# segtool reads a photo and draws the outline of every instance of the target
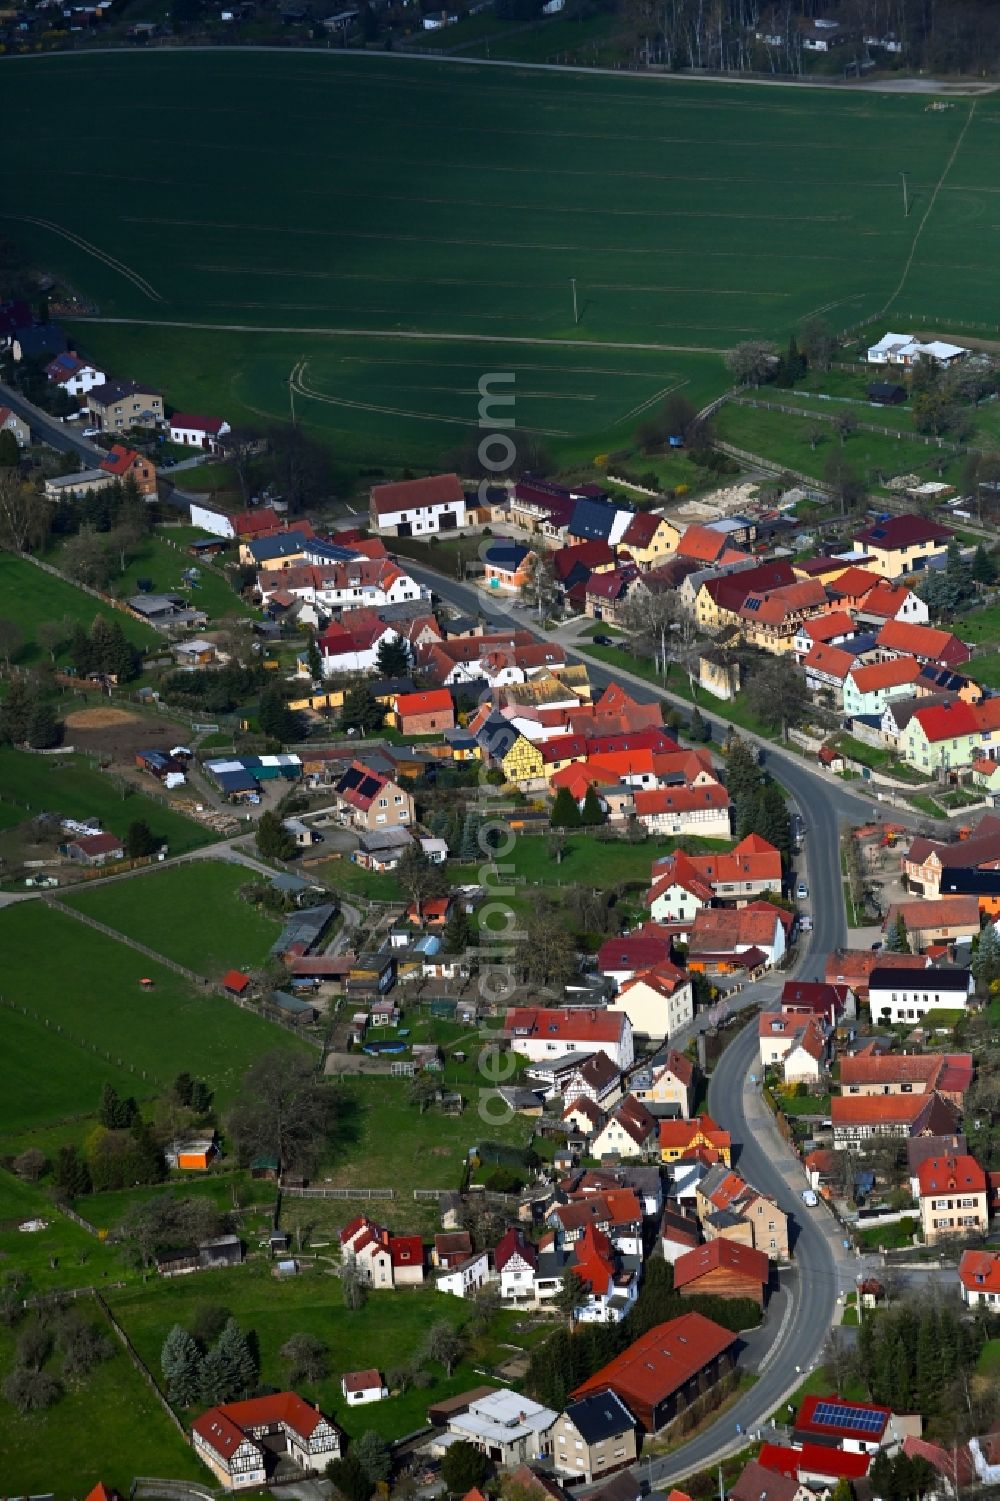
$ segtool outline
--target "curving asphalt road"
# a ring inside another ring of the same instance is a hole
[[[666,1457],[641,1461],[636,1472],[652,1486],[673,1484],[746,1445],[748,1432],[759,1429],[798,1385],[803,1373],[818,1360],[835,1315],[838,1294],[849,1290],[859,1263],[845,1251],[834,1220],[824,1205],[809,1211],[798,1197],[804,1184],[798,1161],[783,1141],[752,1079],[758,1057],[756,1024],[751,1023],[731,1042],[711,1075],[708,1110],[740,1146],[734,1163],[752,1184],[769,1194],[793,1217],[792,1267],[781,1272],[762,1333],[749,1336],[743,1364],[759,1377],[713,1425]],[[804,979],[823,979],[826,955],[847,941],[839,842],[841,823],[871,817],[872,801],[831,780],[799,757],[765,743],[766,764],[797,804],[806,826],[804,867],[799,873],[808,880],[814,928],[795,972]],[[480,590],[405,561],[412,574],[443,598],[468,612],[483,611],[500,627],[532,628],[526,612],[492,608]],[[668,697],[645,681],[581,655],[597,688],[615,678],[644,703]],[[759,1001],[765,1010],[776,1006],[780,985],[768,980],[740,997]],[[712,724],[713,740],[721,741],[726,726]],[[569,656],[578,656],[568,644],[561,642]]]

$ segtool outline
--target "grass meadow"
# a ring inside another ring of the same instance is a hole
[[[16,620],[26,642],[16,659],[21,666],[37,662],[44,656],[35,639],[35,631],[39,623],[67,618],[81,622],[88,630],[97,615],[118,621],[126,637],[136,646],[144,649],[162,643],[163,638],[157,631],[123,612],[104,605],[70,583],[55,577],[19,557],[0,552],[0,616]]]
[[[6,1139],[32,1125],[95,1110],[104,1078],[138,1096],[155,1095],[183,1069],[206,1079],[216,1094],[215,1106],[223,1112],[235,1093],[242,1075],[253,1059],[274,1048],[304,1046],[284,1031],[208,992],[198,993],[179,976],[120,943],[37,901],[6,908],[0,914],[0,948],[5,956],[2,997],[36,1014],[35,1031],[30,1038],[23,1027],[24,1016],[0,1007],[0,1047],[5,1057],[9,1035],[21,1050],[25,1070],[12,1070],[0,1106],[0,1132]],[[152,991],[139,989],[143,976],[154,980]]]
[[[184,853],[208,843],[216,836],[209,829],[170,807],[97,770],[81,755],[38,756],[0,746],[0,827],[9,827],[45,810],[76,819],[98,816],[104,828],[122,837],[133,820],[146,820],[155,836],[166,839],[173,854]]]
[[[4,76],[11,113],[28,110],[40,91],[71,92],[78,109],[74,153],[65,153],[58,117],[39,117],[24,148],[0,165],[4,195],[25,217],[15,231],[29,253],[92,297],[102,317],[127,323],[76,328],[80,342],[116,370],[164,383],[171,403],[224,409],[230,420],[288,415],[290,372],[300,367],[297,413],[342,455],[386,462],[438,457],[477,421],[478,376],[486,370],[517,370],[517,421],[566,458],[628,435],[641,408],[681,381],[695,398],[725,384],[717,353],[744,336],[784,337],[808,314],[821,312],[839,329],[870,316],[958,333],[963,320],[1000,322],[1000,296],[983,230],[991,221],[993,151],[1000,101],[955,99],[936,112],[925,96],[770,88],[465,66],[398,57],[155,51],[9,60]],[[562,49],[554,25],[525,33],[524,47],[557,54],[582,41],[573,27]],[[146,145],[151,119],[174,147],[171,161],[152,169]],[[909,173],[910,216],[902,215],[901,171]],[[204,170],[185,173],[179,164],[194,149]],[[574,323],[569,279],[577,279],[580,321]],[[582,44],[588,56],[608,40],[597,35]],[[170,324],[212,325],[208,336]]]
[[[245,902],[238,890],[253,879],[253,873],[242,866],[204,860],[171,867],[113,885],[75,891],[66,896],[67,904],[201,973],[214,978],[230,967],[250,969],[260,966],[281,929],[280,922]]]
[[[204,1273],[195,1278],[177,1278],[149,1289],[129,1289],[112,1294],[108,1300],[145,1361],[156,1369],[163,1341],[175,1322],[190,1327],[199,1304],[221,1304],[258,1336],[262,1382],[282,1388],[288,1383],[278,1351],[291,1334],[308,1331],[322,1340],[330,1351],[330,1375],[319,1382],[299,1386],[305,1399],[315,1401],[353,1437],[371,1429],[391,1440],[424,1425],[428,1404],[482,1383],[481,1361],[499,1359],[498,1339],[510,1336],[511,1315],[499,1314],[490,1332],[471,1343],[467,1356],[448,1379],[441,1365],[428,1362],[432,1384],[360,1409],[348,1409],[340,1391],[340,1373],[377,1366],[383,1371],[406,1366],[420,1348],[432,1323],[442,1321],[461,1326],[468,1318],[468,1308],[461,1300],[425,1289],[372,1293],[362,1309],[352,1312],[343,1307],[340,1286],[327,1265],[278,1284],[263,1266],[248,1265],[238,1272]]]

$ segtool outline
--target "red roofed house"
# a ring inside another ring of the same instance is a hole
[[[103,471],[122,481],[131,478],[135,483],[141,495],[155,497],[157,492],[157,471],[152,462],[146,457],[119,444],[114,444],[99,466]]]
[[[929,610],[927,604],[916,594],[904,586],[894,586],[884,580],[866,593],[856,613],[859,625],[869,623],[881,626],[891,620],[920,624],[927,624],[929,620]]]
[[[707,1113],[688,1120],[661,1119],[659,1130],[660,1157],[665,1162],[675,1162],[690,1155],[696,1148],[705,1147],[717,1153],[728,1167],[731,1161],[731,1135],[720,1128]]]
[[[611,979],[618,988],[637,974],[670,959],[672,948],[671,933],[655,923],[646,923],[630,934],[607,940],[600,948],[596,957],[597,970]]]
[[[535,1278],[538,1267],[538,1250],[519,1228],[509,1227],[494,1249],[494,1266],[500,1278],[500,1290],[502,1299],[525,1300],[535,1300]]]
[[[692,1312],[654,1327],[570,1394],[575,1398],[603,1390],[614,1391],[648,1434],[662,1429],[734,1368],[737,1336],[699,1313]]]
[[[880,519],[868,527],[856,532],[853,539],[856,546],[866,554],[865,567],[890,580],[923,571],[932,558],[943,556],[954,534],[951,530],[930,519],[910,513]]]
[[[733,961],[752,951],[758,951],[764,964],[773,968],[780,962],[786,952],[787,926],[791,926],[792,915],[761,900],[736,909],[703,908],[696,914],[688,940],[688,968],[694,970],[724,972],[734,967]]]
[[[406,1236],[390,1236],[389,1247],[392,1263],[394,1287],[421,1285],[424,1280],[424,1251],[420,1236],[408,1235]]]
[[[389,778],[368,768],[360,761],[354,761],[335,785],[334,791],[338,801],[339,815],[344,822],[367,831],[397,827],[410,827],[414,820],[414,806],[411,794]]]
[[[793,1479],[815,1491],[822,1489],[830,1490],[840,1478],[853,1481],[863,1479],[867,1475],[872,1459],[868,1454],[849,1453],[841,1448],[813,1443],[795,1447],[764,1443],[758,1456],[758,1463],[762,1468]]]
[[[807,689],[813,692],[829,690],[836,694],[838,703],[846,681],[856,663],[856,658],[849,652],[832,645],[817,643],[811,647],[803,662]]]
[[[218,451],[220,438],[230,432],[230,425],[224,419],[192,413],[175,413],[170,419],[170,441],[178,445],[194,447],[204,451],[214,452]]]
[[[690,870],[712,888],[716,900],[737,905],[743,904],[769,891],[780,894],[782,879],[780,852],[759,834],[748,834],[729,852],[716,855],[696,855],[688,857]],[[668,855],[653,863],[651,874],[653,882],[657,881],[661,874],[672,874],[676,856]]]
[[[882,715],[890,699],[912,696],[921,673],[921,664],[913,655],[905,654],[890,659],[865,665],[855,662],[844,680],[843,704],[845,715],[852,717],[860,715]]]
[[[839,1084],[842,1094],[855,1096],[901,1094],[925,1094],[936,1090],[961,1108],[965,1093],[972,1081],[973,1059],[971,1054],[927,1054],[863,1053],[841,1056]]]
[[[522,1055],[532,1062],[540,1062],[575,1052],[582,1053],[604,1051],[619,1070],[626,1070],[634,1061],[633,1033],[628,1014],[621,1010],[603,1010],[591,1007],[571,1008],[514,1007],[507,1010],[504,1030],[512,1052]]]
[[[397,727],[403,735],[426,735],[452,729],[455,725],[454,705],[451,694],[446,688],[397,695],[394,704],[394,713]]]
[[[727,548],[727,538],[725,533],[700,524],[692,524],[687,527],[680,537],[675,550],[680,557],[689,558],[703,564],[716,563]]]
[[[929,1158],[920,1163],[917,1173],[921,1219],[925,1242],[929,1244],[948,1237],[987,1233],[989,1225],[988,1190],[986,1173],[970,1154],[961,1154]]]
[[[636,819],[651,833],[678,836],[697,836],[726,839],[731,835],[730,798],[725,788],[715,782],[700,786],[671,786],[635,792],[634,802]]]
[[[734,1484],[729,1490],[729,1501],[811,1501],[811,1492],[798,1481],[797,1477],[780,1475],[773,1471],[764,1469],[757,1459],[748,1462]]]
[[[908,623],[904,621],[890,620],[881,629],[876,639],[877,646],[886,652],[913,656],[923,663],[933,662],[956,668],[971,659],[972,650],[950,632],[925,625]]]
[[[622,1158],[643,1158],[657,1150],[658,1140],[657,1122],[644,1105],[631,1095],[627,1095],[613,1111],[592,1142],[591,1155],[597,1159],[612,1155]]]
[[[283,522],[271,507],[264,507],[238,514],[232,518],[233,535],[242,540],[254,540],[277,534],[285,529]]]
[[[958,1267],[958,1275],[963,1299],[968,1306],[975,1308],[981,1304],[995,1310],[1000,1306],[1000,1251],[990,1250],[965,1250],[961,1256]]]
[[[621,986],[617,1003],[627,1014],[635,1032],[657,1041],[668,1040],[693,1020],[694,1011],[693,988],[690,978],[684,970],[667,961],[640,972]]]
[[[680,533],[675,524],[666,517],[652,512],[636,512],[617,546],[627,551],[640,570],[645,572],[655,567],[676,551]]]
[[[848,1453],[873,1455],[881,1448],[892,1413],[889,1408],[873,1404],[846,1400],[835,1394],[826,1396],[811,1394],[803,1399],[793,1423],[793,1434],[796,1444],[822,1443],[835,1444]]]
[[[14,436],[19,448],[27,447],[31,440],[31,432],[29,424],[19,415],[6,405],[0,404],[0,431],[11,431]]]
[[[389,1391],[379,1370],[373,1368],[366,1370],[343,1373],[341,1380],[341,1391],[349,1406],[362,1405],[388,1397]]]
[[[53,358],[45,368],[46,377],[52,384],[57,385],[70,396],[78,397],[86,394],[94,387],[107,382],[107,375],[72,351],[64,351]]]
[[[265,1485],[274,1470],[276,1455],[287,1455],[291,1462],[307,1473],[323,1472],[328,1463],[341,1455],[340,1432],[316,1408],[290,1391],[269,1396],[212,1407],[192,1424],[192,1444],[197,1455],[209,1467],[225,1489],[236,1490]]]
[[[674,1288],[684,1297],[708,1294],[726,1298],[750,1297],[763,1307],[770,1275],[770,1261],[763,1252],[720,1236],[678,1257],[673,1266]]]
[[[465,494],[457,474],[451,473],[371,487],[370,496],[370,528],[377,533],[402,537],[430,535],[463,528],[467,523]]]
[[[958,1114],[955,1108],[935,1093],[921,1095],[890,1095],[861,1097],[835,1096],[831,1101],[834,1149],[864,1151],[867,1140],[888,1136],[902,1139],[920,1135],[947,1135],[957,1130]]]

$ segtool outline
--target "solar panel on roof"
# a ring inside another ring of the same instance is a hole
[[[816,1405],[811,1421],[817,1424],[834,1427],[849,1428],[868,1433],[877,1433],[884,1427],[885,1418],[883,1413],[832,1402],[823,1402]]]

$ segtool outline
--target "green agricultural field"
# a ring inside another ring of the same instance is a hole
[[[166,839],[173,855],[201,847],[216,837],[210,830],[170,807],[124,785],[127,796],[122,795],[123,785],[97,770],[81,755],[43,757],[0,746],[0,806],[3,810],[3,825],[10,826],[45,810],[80,820],[92,816],[100,818],[104,827],[122,838],[131,822],[144,819],[157,837]]]
[[[4,954],[3,995],[8,1002],[24,1006],[48,1023],[60,1071],[56,1077],[48,1056],[48,1037],[32,1059],[25,1057],[20,1015],[0,1007],[0,1051],[12,1031],[25,1063],[17,1094],[38,1092],[46,1108],[36,1110],[35,1121],[94,1111],[101,1090],[92,1065],[98,1063],[100,1076],[139,1095],[155,1094],[184,1069],[205,1078],[216,1093],[216,1107],[224,1111],[249,1063],[269,1049],[304,1046],[284,1031],[208,992],[197,992],[179,976],[72,917],[34,901],[0,910],[0,949]],[[23,1131],[27,1123],[9,1081],[0,1106],[0,1132]],[[151,992],[139,988],[143,976],[154,980]]]
[[[26,665],[39,661],[43,655],[34,638],[36,627],[44,621],[60,620],[65,617],[82,622],[88,629],[97,615],[116,620],[129,640],[136,646],[144,649],[162,644],[163,637],[152,628],[124,613],[102,604],[70,583],[55,577],[21,558],[0,551],[0,617],[15,619],[25,639],[25,646],[16,658],[19,663]]]
[[[370,1429],[394,1439],[425,1424],[427,1404],[483,1383],[473,1366],[498,1358],[497,1338],[514,1337],[510,1315],[500,1314],[495,1321],[496,1331],[474,1342],[468,1356],[448,1379],[440,1365],[428,1364],[433,1383],[360,1410],[347,1409],[339,1389],[341,1372],[377,1366],[383,1371],[403,1367],[417,1354],[431,1324],[442,1320],[458,1326],[468,1319],[468,1308],[461,1300],[426,1290],[372,1293],[363,1309],[353,1312],[344,1309],[339,1282],[322,1262],[323,1269],[277,1284],[266,1268],[249,1265],[235,1272],[207,1273],[157,1284],[156,1288],[113,1293],[108,1300],[145,1361],[157,1370],[163,1342],[174,1322],[190,1327],[199,1304],[223,1304],[259,1341],[262,1381],[275,1387],[287,1385],[279,1355],[282,1344],[294,1333],[309,1332],[322,1339],[330,1351],[330,1376],[314,1385],[299,1388],[307,1399],[315,1401],[353,1436]]]
[[[159,951],[170,958],[212,978],[230,968],[252,969],[262,965],[282,926],[278,920],[257,910],[239,896],[239,890],[255,877],[246,867],[205,860],[175,866],[114,885],[76,891],[66,898],[68,905]]]
[[[59,1033],[38,1018],[0,1006],[0,1034],[3,1049],[5,1077],[0,1117],[0,1132],[17,1132],[32,1138],[22,1142],[22,1146],[37,1145],[46,1150],[47,1143],[36,1139],[38,1130],[53,1122],[95,1111],[104,1082],[109,1082],[123,1095],[149,1096],[156,1088],[105,1058],[106,1046],[99,1054]],[[39,993],[26,984],[22,1003],[43,1014],[38,1003]],[[0,920],[0,935],[5,931]]]
[[[379,56],[217,50],[15,58],[3,64],[10,112],[25,113],[41,93],[71,92],[78,109],[74,154],[65,153],[57,117],[39,118],[27,144],[0,167],[4,196],[24,217],[12,227],[29,253],[90,296],[113,325],[77,326],[76,337],[117,372],[163,382],[171,403],[219,406],[231,418],[287,416],[293,370],[297,415],[344,457],[435,460],[476,424],[480,374],[516,370],[517,424],[567,457],[628,436],[642,410],[679,382],[695,397],[725,382],[716,353],[750,334],[782,338],[809,313],[823,312],[841,329],[869,315],[956,331],[962,318],[997,324],[1000,296],[980,228],[990,222],[995,137],[1000,101],[956,99],[934,112],[927,98],[541,72]],[[528,57],[570,53],[591,60],[614,42],[605,17],[590,32],[562,19],[510,39]],[[150,171],[146,143],[151,118],[166,138],[223,171]],[[905,219],[897,184],[909,172],[911,212]],[[577,280],[580,321],[574,323],[569,279]],[[192,335],[186,323],[219,330]]]
[[[1000,651],[972,659],[967,665],[968,675],[983,686],[989,688],[1000,689]],[[960,635],[965,636],[965,629],[964,624]]]
[[[5,1402],[0,1430],[0,1473],[10,1495],[52,1493],[58,1501],[71,1501],[84,1495],[99,1480],[127,1495],[134,1475],[163,1476],[211,1483],[208,1473],[168,1419],[116,1340],[112,1358],[94,1369],[84,1380],[67,1382],[59,1401],[43,1413],[21,1417]],[[11,1370],[17,1332],[0,1328],[0,1369]],[[102,1317],[90,1300],[81,1300],[79,1308],[97,1324]],[[54,1356],[45,1368],[59,1380],[60,1360]]]

